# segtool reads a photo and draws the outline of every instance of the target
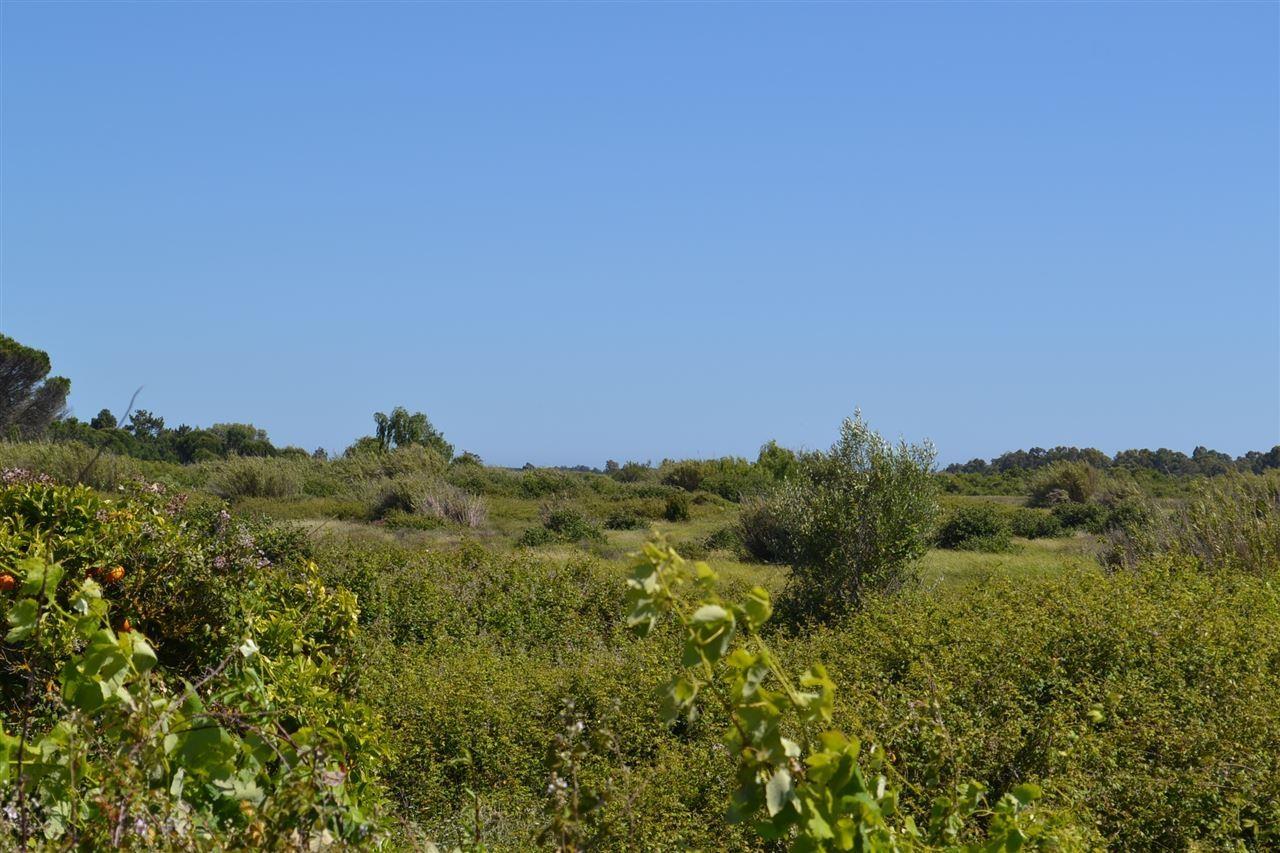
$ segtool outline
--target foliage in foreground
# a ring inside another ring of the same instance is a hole
[[[764,840],[782,840],[791,850],[915,850],[941,848],[961,850],[1084,849],[1081,839],[1067,823],[1040,815],[1031,805],[1042,796],[1039,786],[1024,782],[989,804],[985,785],[971,780],[934,800],[928,822],[923,826],[899,812],[896,773],[881,746],[873,745],[862,758],[859,740],[831,728],[835,686],[822,664],[813,664],[798,677],[789,676],[760,632],[773,610],[768,590],[755,586],[740,603],[727,603],[716,593],[717,576],[705,562],[689,563],[662,542],[646,544],[628,584],[629,625],[644,635],[652,632],[664,616],[676,619],[683,635],[682,673],[668,684],[662,712],[668,721],[697,717],[702,703],[722,703],[731,724],[723,740],[736,761],[736,788],[727,818],[733,822],[748,822]],[[985,839],[966,842],[978,821],[985,823]]]
[[[221,589],[226,607],[211,611],[226,622],[202,633],[207,648],[176,669],[166,665],[166,649],[183,649],[191,636],[182,621],[148,611],[146,590],[123,582],[134,577],[162,590],[165,572],[196,574],[208,551],[194,547],[182,562],[137,570],[136,558],[196,541],[190,518],[142,496],[107,502],[86,491],[27,481],[3,489],[0,540],[8,557],[0,577],[5,621],[0,724],[0,835],[11,844],[85,848],[297,848],[371,840],[378,825],[364,809],[378,800],[366,769],[379,755],[369,714],[349,697],[344,669],[358,614],[351,594],[321,586],[313,565],[296,572],[270,571],[265,564],[235,564],[213,553],[209,568],[236,573],[244,595],[231,595],[234,581]],[[119,610],[158,630],[150,638]],[[115,552],[121,540],[138,549]]]

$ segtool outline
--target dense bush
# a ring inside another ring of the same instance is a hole
[[[764,498],[752,498],[743,502],[737,525],[738,533],[744,549],[750,557],[760,562],[768,563],[785,562],[790,559],[794,548],[790,517],[785,495],[778,494]]]
[[[814,663],[797,676],[789,676],[763,631],[772,614],[771,594],[758,586],[737,602],[718,595],[718,576],[706,563],[691,564],[663,542],[646,544],[628,583],[629,625],[647,637],[666,619],[675,622],[683,642],[679,671],[665,689],[661,712],[668,722],[696,719],[707,705],[723,706],[731,723],[724,735],[725,750],[736,759],[735,789],[728,808],[729,821],[748,823],[761,838],[799,850],[845,849],[879,851],[955,849],[961,841],[971,850],[1085,849],[1084,834],[1065,816],[1045,816],[1033,807],[1044,792],[1033,783],[1014,784],[1009,792],[989,798],[990,786],[973,779],[934,793],[926,821],[900,809],[902,773],[892,766],[893,757],[875,740],[864,753],[861,740],[830,726],[836,709],[835,685],[822,663]],[[556,827],[562,837],[584,838],[579,808],[561,809]],[[935,718],[928,727],[941,741],[947,738],[946,726]]]
[[[91,577],[100,581],[118,617],[127,618],[154,641],[170,666],[191,675],[212,662],[230,638],[232,617],[243,605],[244,583],[268,563],[249,528],[220,509],[203,503],[188,508],[185,496],[167,494],[158,486],[135,489],[119,500],[108,500],[84,487],[66,487],[18,481],[0,488],[0,566],[36,555],[57,562],[69,584]]]
[[[672,464],[664,470],[661,476],[661,483],[688,491],[694,491],[701,487],[703,478],[702,464],[695,460],[688,460]]]
[[[668,521],[675,522],[688,520],[690,516],[690,502],[687,496],[682,494],[671,495],[667,500],[664,511],[664,518]]]
[[[1280,651],[1280,599],[1267,583],[1234,573],[1211,578],[1168,564],[1114,577],[1071,569],[1055,577],[926,590],[871,599],[858,614],[807,634],[767,635],[779,667],[798,670],[815,660],[826,664],[836,691],[832,724],[883,750],[889,777],[903,777],[898,807],[926,831],[936,798],[954,798],[957,782],[972,778],[995,795],[1034,780],[1044,789],[1042,804],[1087,837],[1117,849],[1272,848],[1279,824],[1280,681],[1271,676]],[[661,849],[751,849],[752,824],[727,822],[737,756],[717,745],[730,722],[713,701],[698,718],[665,725],[652,704],[631,699],[659,693],[681,651],[677,639],[663,632],[640,642],[624,638],[616,568],[588,560],[541,560],[531,554],[494,555],[475,547],[441,554],[392,547],[333,543],[318,553],[328,582],[355,590],[363,604],[361,690],[388,720],[386,773],[395,802],[413,832],[451,845],[480,839],[494,848],[526,848],[561,813],[555,781],[572,775],[581,791],[601,795],[599,808],[577,814],[586,835],[601,849],[624,848],[638,838]],[[581,738],[568,766],[547,751],[581,724]]]
[[[603,541],[605,537],[600,528],[575,509],[562,506],[544,508],[542,526],[526,529],[517,543],[528,546],[536,546],[555,542],[572,543],[597,542]]]
[[[608,516],[604,523],[605,529],[614,530],[633,530],[643,528],[647,522],[644,519],[632,513],[624,511],[615,511]]]
[[[1094,532],[1099,532],[1104,528],[1107,516],[1107,509],[1100,504],[1088,503],[1065,502],[1052,505],[1051,514],[1064,530],[1086,530]]]
[[[829,452],[808,453],[801,457],[799,471],[782,489],[779,510],[791,535],[791,575],[782,605],[791,617],[825,619],[859,605],[868,592],[897,590],[914,578],[913,564],[924,554],[932,540],[937,504],[931,470],[935,453],[931,445],[893,445],[872,430],[859,416],[844,421],[839,439]]]
[[[487,506],[482,498],[436,478],[417,476],[401,476],[391,480],[381,487],[381,492],[373,508],[373,517],[390,520],[393,516],[403,522],[410,516],[438,522],[444,522],[472,528],[481,526],[487,518]]]
[[[1025,507],[1019,507],[1010,514],[1010,524],[1013,535],[1029,539],[1052,538],[1062,534],[1062,524],[1056,516],[1044,510]]]
[[[1011,527],[1008,515],[994,504],[987,502],[961,504],[953,508],[945,517],[938,530],[937,543],[942,548],[993,552],[1006,551],[1010,547]]]
[[[635,483],[652,479],[657,476],[657,472],[651,466],[632,461],[628,461],[620,466],[613,467],[606,465],[606,475],[620,482],[625,483]]]
[[[737,553],[744,548],[739,529],[736,525],[728,525],[717,529],[708,534],[703,543],[707,549],[712,551],[721,550]]]
[[[878,600],[850,621],[800,641],[793,653],[801,660],[823,660],[852,703],[843,722],[859,731],[895,731],[884,743],[913,785],[927,787],[945,779],[974,778],[997,790],[1012,780],[1036,779],[1043,785],[1048,805],[1073,812],[1083,825],[1094,826],[1114,849],[1271,849],[1280,843],[1280,681],[1274,676],[1280,655],[1280,598],[1272,585],[1240,575],[1200,578],[1185,564],[1171,563],[1108,578],[1094,573],[1069,573],[1044,581],[1000,580],[975,588]],[[907,809],[927,809],[928,796],[906,800]],[[945,725],[944,740],[928,730],[933,718]],[[941,761],[919,760],[941,748]]]
[[[37,471],[48,475],[57,482],[70,485],[82,483],[105,491],[112,491],[123,485],[139,480],[188,487],[203,486],[208,476],[208,468],[151,462],[105,452],[100,454],[91,447],[76,443],[59,444],[30,442],[24,443],[0,442],[0,467]]]
[[[27,847],[35,838],[61,849],[305,848],[334,843],[369,843],[378,827],[369,821],[379,797],[369,775],[380,755],[374,721],[352,692],[349,671],[357,608],[350,593],[321,586],[312,568],[289,563],[307,548],[289,531],[260,546],[250,529],[222,513],[202,518],[156,488],[107,501],[82,488],[53,486],[28,478],[0,488],[0,604],[9,627],[0,672],[0,829],[6,846]],[[283,561],[271,568],[268,551]]]
[[[519,486],[520,493],[523,497],[532,498],[540,498],[556,496],[565,496],[577,493],[579,486],[579,481],[572,476],[563,472],[546,469],[532,469],[524,472],[520,477]]]

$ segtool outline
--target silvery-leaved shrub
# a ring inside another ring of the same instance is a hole
[[[931,544],[938,507],[933,467],[936,452],[932,444],[891,443],[876,432],[857,414],[842,423],[839,440],[828,451],[803,454],[793,477],[782,487],[776,507],[791,535],[789,561],[793,568],[780,607],[787,616],[800,620],[828,618],[857,607],[868,592],[897,591],[916,577],[915,564]]]

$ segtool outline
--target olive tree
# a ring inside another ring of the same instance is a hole
[[[839,440],[826,452],[810,452],[799,457],[797,469],[774,498],[778,513],[787,531],[786,557],[792,568],[782,604],[785,611],[795,619],[826,619],[859,606],[868,592],[895,591],[916,577],[915,563],[928,550],[938,511],[933,467],[936,454],[932,444],[893,444],[874,432],[857,413],[842,424]]]

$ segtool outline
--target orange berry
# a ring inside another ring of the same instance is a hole
[[[120,628],[121,632],[127,633],[132,631],[132,626],[130,620],[126,617],[123,621]]]
[[[17,584],[16,580],[12,574],[4,573],[0,575],[0,591],[4,591],[7,592],[13,590]]]
[[[125,570],[123,566],[116,566],[105,573],[104,578],[109,582],[113,583],[118,582],[124,578],[125,574]]]

